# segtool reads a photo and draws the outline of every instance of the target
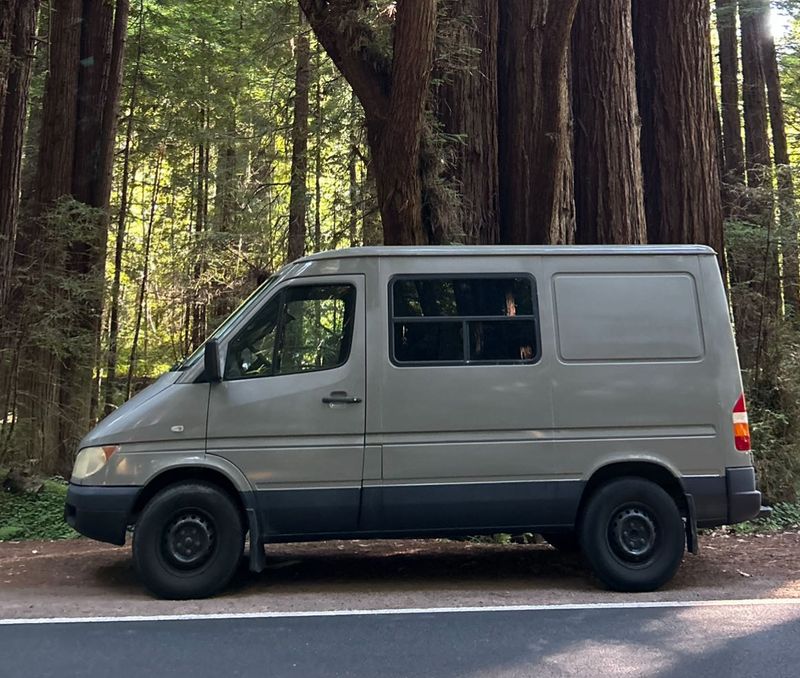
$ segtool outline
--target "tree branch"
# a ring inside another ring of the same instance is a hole
[[[318,40],[348,82],[359,99],[368,118],[384,120],[389,116],[389,93],[391,86],[391,60],[386,56],[380,54],[373,47],[377,42],[372,28],[365,23],[361,16],[366,7],[366,0],[299,0],[300,6],[313,29]]]

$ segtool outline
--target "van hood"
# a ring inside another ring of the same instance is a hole
[[[182,373],[176,371],[172,371],[164,374],[152,383],[99,422],[81,441],[78,449],[94,445],[112,444],[116,442],[113,438],[120,430],[130,428],[131,424],[131,417],[143,404],[157,395],[176,382]]]

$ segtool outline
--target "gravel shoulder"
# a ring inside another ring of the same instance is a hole
[[[620,594],[598,589],[580,557],[562,554],[545,545],[518,545],[480,544],[442,540],[322,542],[268,546],[267,569],[257,576],[248,572],[245,563],[227,592],[211,600],[178,602],[153,600],[138,584],[127,547],[113,547],[82,539],[72,541],[0,543],[0,618],[98,616],[390,608],[544,604],[626,601],[780,598],[800,598],[800,531],[775,534],[740,536],[716,533],[702,537],[700,555],[687,555],[675,579],[660,591],[646,594]]]

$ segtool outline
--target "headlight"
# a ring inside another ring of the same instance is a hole
[[[119,450],[119,446],[115,445],[91,447],[83,448],[78,454],[75,461],[72,474],[72,478],[79,480],[87,477],[102,469],[112,455]]]

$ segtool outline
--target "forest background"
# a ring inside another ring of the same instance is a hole
[[[68,474],[79,438],[96,421],[188,353],[270,273],[307,252],[375,244],[477,244],[704,243],[718,251],[728,285],[762,486],[771,501],[795,500],[800,480],[800,273],[797,169],[800,165],[800,4],[795,0],[198,0],[2,0],[0,7],[0,466],[26,466],[46,474]]]

